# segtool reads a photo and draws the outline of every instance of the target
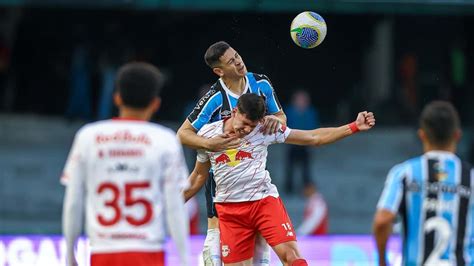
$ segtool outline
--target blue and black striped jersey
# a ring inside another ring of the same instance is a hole
[[[377,207],[379,209],[384,209],[400,215],[402,220],[403,228],[402,238],[403,242],[403,265],[410,266],[420,265],[439,266],[451,265],[453,266],[474,265],[474,239],[473,224],[474,220],[473,183],[474,172],[470,165],[461,161],[457,156],[449,152],[437,151],[430,151],[419,157],[414,158],[392,168],[388,175],[385,186]]]
[[[223,81],[220,78],[203,97],[198,102],[191,113],[188,117],[188,120],[196,130],[199,130],[206,124],[220,120],[230,116],[232,109],[236,106],[239,95],[235,94],[227,88]],[[268,114],[274,114],[278,112],[282,109],[278,99],[268,78],[264,75],[252,73],[246,73],[246,88],[244,93],[255,93],[265,97]]]

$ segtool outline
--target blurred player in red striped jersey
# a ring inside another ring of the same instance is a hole
[[[62,181],[67,187],[63,207],[63,230],[67,247],[67,266],[77,265],[74,253],[74,246],[81,231],[84,212],[86,213],[86,231],[90,241],[92,266],[130,266],[164,265],[165,219],[168,225],[172,225],[170,232],[177,246],[182,265],[188,265],[188,249],[189,224],[183,198],[180,192],[186,185],[187,170],[181,146],[173,131],[160,125],[148,122],[160,105],[159,93],[162,86],[162,78],[160,72],[154,66],[144,63],[130,63],[119,69],[116,83],[117,91],[114,96],[114,100],[120,111],[119,118],[88,124],[78,131],[65,166]]]
[[[222,260],[225,265],[252,265],[253,261],[255,240],[256,234],[260,233],[271,246],[284,265],[299,266],[308,265],[299,253],[296,241],[296,236],[290,219],[280,198],[276,186],[272,184],[269,173],[266,169],[267,147],[272,144],[279,143],[286,143],[300,145],[312,145],[316,146],[331,143],[357,132],[368,130],[375,125],[375,119],[373,114],[369,112],[361,112],[353,123],[335,128],[320,128],[312,130],[293,130],[281,125],[275,134],[264,135],[262,131],[266,108],[264,98],[255,94],[243,94],[239,99],[236,107],[232,112],[231,118],[205,125],[197,134],[205,138],[211,138],[218,135],[225,134],[231,135],[241,139],[241,143],[238,148],[217,152],[199,150],[195,167],[189,178],[191,186],[184,192],[186,200],[196,194],[206,181],[209,175],[209,169],[212,167],[216,184],[216,195],[214,200],[219,218]]]

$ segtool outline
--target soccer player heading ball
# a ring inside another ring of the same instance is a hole
[[[217,152],[202,150],[198,152],[196,165],[189,179],[191,186],[184,192],[187,200],[198,192],[208,178],[211,167],[216,185],[215,203],[219,219],[222,259],[225,265],[247,265],[251,263],[254,255],[254,245],[257,232],[261,234],[270,245],[278,256],[283,264],[297,266],[308,265],[299,253],[296,241],[296,236],[291,221],[279,196],[276,186],[272,184],[269,173],[266,169],[267,147],[272,144],[282,143],[317,146],[331,143],[360,131],[367,131],[375,125],[375,116],[370,112],[360,112],[354,122],[340,127],[305,130],[291,129],[285,126],[280,126],[276,132],[268,135],[261,133],[266,110],[265,98],[255,94],[243,94],[238,100],[237,107],[233,109],[230,119],[222,120],[203,126],[197,134],[205,138],[210,138],[223,134],[234,136],[241,141],[237,148]]]

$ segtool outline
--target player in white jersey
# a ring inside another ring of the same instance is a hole
[[[117,78],[117,91],[114,96],[114,100],[119,109],[119,118],[88,124],[78,131],[66,163],[61,181],[67,186],[63,209],[63,230],[67,247],[67,265],[77,265],[74,254],[74,247],[82,228],[82,220],[85,212],[86,232],[90,241],[92,266],[121,265],[147,266],[154,265],[164,265],[165,222],[173,227],[169,230],[178,250],[182,265],[188,265],[189,243],[188,245],[189,226],[183,198],[180,193],[186,186],[187,170],[181,146],[173,131],[160,125],[148,122],[160,105],[159,92],[162,86],[162,78],[158,69],[148,63],[130,63],[120,68]]]
[[[193,148],[220,151],[238,147],[239,143],[238,138],[228,136],[224,134],[207,139],[196,134],[206,124],[230,117],[231,111],[235,107],[240,96],[247,93],[254,93],[265,97],[266,108],[267,112],[263,122],[266,134],[275,132],[280,124],[286,125],[286,118],[269,78],[265,75],[248,72],[241,56],[228,43],[221,41],[211,45],[207,50],[204,57],[207,64],[219,78],[212,86],[208,93],[200,99],[193,110],[177,132],[182,143]],[[206,184],[206,203],[208,219],[208,229],[203,251],[203,258],[206,266],[221,266],[218,221],[217,213],[213,200],[215,192],[215,184],[214,179],[210,178]],[[270,262],[270,247],[260,238],[257,243],[254,266],[268,266]]]
[[[217,187],[215,199],[219,219],[222,259],[225,265],[251,265],[255,235],[258,231],[271,246],[284,265],[300,266],[309,264],[300,256],[297,246],[295,233],[289,217],[279,196],[276,186],[272,184],[269,173],[266,169],[267,147],[272,144],[279,143],[286,143],[300,145],[312,145],[316,146],[331,143],[357,132],[368,130],[375,125],[375,119],[373,114],[369,112],[361,112],[353,123],[335,128],[322,128],[311,130],[292,130],[283,126],[275,133],[268,135],[262,133],[262,123],[265,112],[265,105],[263,97],[253,94],[245,94],[240,97],[237,104],[237,108],[233,110],[231,118],[206,125],[197,133],[205,138],[210,138],[222,134],[233,135],[243,140],[238,148],[219,152],[199,151],[195,167],[189,178],[191,185],[185,192],[185,198],[189,199],[201,188],[208,176],[208,171],[212,166]]]

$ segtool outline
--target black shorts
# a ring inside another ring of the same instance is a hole
[[[207,217],[209,218],[218,217],[213,198],[215,196],[216,190],[216,185],[215,181],[213,177],[213,173],[211,172],[210,172],[206,182],[205,185],[206,206],[207,210]]]

